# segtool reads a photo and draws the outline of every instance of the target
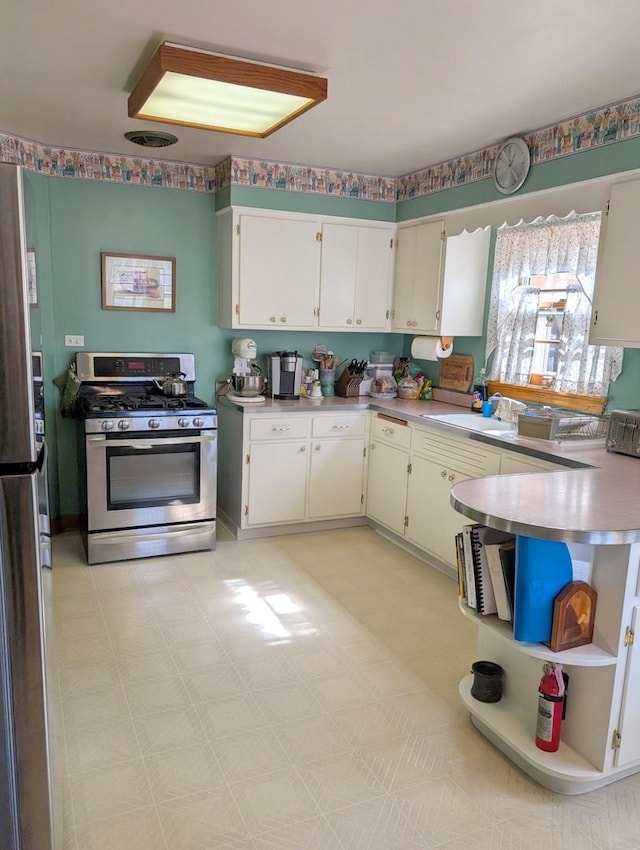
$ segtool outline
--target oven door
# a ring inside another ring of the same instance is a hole
[[[172,524],[214,519],[216,510],[217,432],[209,429],[198,431],[169,431],[158,434],[139,433],[86,435],[87,519],[89,532]]]

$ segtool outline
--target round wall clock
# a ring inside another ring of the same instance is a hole
[[[530,153],[526,142],[521,137],[513,137],[506,140],[501,146],[496,156],[494,167],[494,181],[497,189],[504,194],[510,194],[516,192],[523,184],[527,176],[530,166]]]

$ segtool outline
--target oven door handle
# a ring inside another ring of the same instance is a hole
[[[216,434],[203,434],[198,436],[178,438],[168,438],[152,442],[144,441],[137,441],[127,442],[119,440],[108,440],[108,438],[101,435],[95,436],[87,436],[87,445],[91,448],[104,448],[108,444],[114,447],[120,447],[138,449],[146,449],[163,448],[174,445],[181,445],[212,442],[216,440]]]

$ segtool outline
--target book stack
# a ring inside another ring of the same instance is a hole
[[[495,614],[502,620],[513,622],[514,616],[515,582],[515,535],[479,524],[467,524],[456,536],[456,546],[459,594],[469,606],[482,615]]]

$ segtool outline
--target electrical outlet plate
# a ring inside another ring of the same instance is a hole
[[[85,343],[84,335],[65,335],[65,347],[72,347],[76,348],[79,347],[83,347]]]

